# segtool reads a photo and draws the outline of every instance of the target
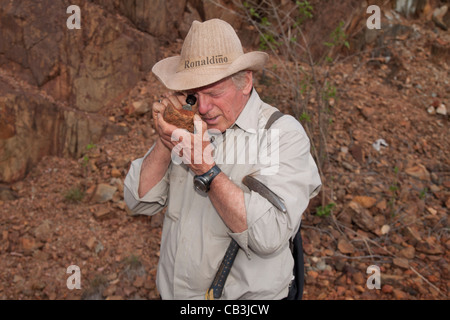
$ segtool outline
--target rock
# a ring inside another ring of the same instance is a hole
[[[446,116],[447,114],[447,109],[445,105],[444,104],[440,104],[438,108],[436,109],[436,113],[442,115]]]
[[[413,177],[417,178],[421,180],[430,181],[430,174],[427,169],[423,165],[419,164],[418,165],[406,168],[405,171],[405,173]]]
[[[375,221],[369,211],[363,207],[363,206],[356,202],[352,200],[349,204],[349,206],[352,210],[352,222],[362,229],[366,231],[373,231],[376,227]]]
[[[142,287],[144,284],[146,278],[144,277],[146,276],[136,276],[136,278],[134,282],[133,281],[133,286],[137,287],[138,288]]]
[[[346,210],[339,213],[338,217],[339,221],[349,226],[351,226],[351,223],[352,221],[350,212],[349,212]]]
[[[400,249],[399,255],[404,258],[411,260],[412,259],[415,257],[415,248],[412,246],[410,246],[405,248],[401,250]]]
[[[94,212],[94,217],[98,220],[106,219],[112,215],[112,212],[110,208],[106,207],[102,207],[95,211]]]
[[[178,28],[179,33],[181,38],[185,38],[188,33],[193,21],[197,20],[198,21],[202,21],[201,17],[199,13],[196,8],[192,5],[190,1],[188,1],[186,7],[186,9],[183,15],[183,17]],[[205,7],[207,2],[204,2]]]
[[[431,46],[431,57],[433,61],[438,62],[442,60],[443,61],[447,61],[450,57],[450,47],[449,43],[443,42],[438,39],[432,43]],[[434,107],[437,108],[437,107],[438,106]]]
[[[131,286],[126,285],[123,289],[124,294],[128,297],[135,292],[136,292],[136,288]]]
[[[314,248],[312,244],[310,243],[304,243],[303,246],[303,248],[306,254],[308,255],[312,255],[314,252]]]
[[[14,283],[25,282],[25,280],[22,276],[18,275],[14,275],[13,280]]]
[[[118,96],[136,84],[158,59],[158,44],[156,38],[142,32],[138,32],[125,23],[114,14],[110,14],[86,0],[80,6],[83,18],[82,28],[79,32],[59,27],[62,21],[67,21],[66,8],[61,1],[44,0],[23,7],[17,3],[12,3],[9,10],[1,10],[2,18],[8,20],[8,27],[1,30],[0,41],[6,48],[5,54],[7,61],[6,68],[15,63],[22,67],[15,74],[32,85],[40,86],[50,95],[59,100],[74,103],[78,109],[94,112],[99,110]],[[159,19],[149,19],[150,22],[162,21]],[[149,10],[154,10],[152,5],[146,5]],[[21,20],[23,16],[28,17],[26,21]]]
[[[361,112],[364,117],[366,120],[370,120],[375,113],[377,109],[370,107],[363,106],[365,107],[362,107]]]
[[[355,250],[352,244],[345,239],[346,238],[340,238],[338,242],[338,247],[339,251],[343,253],[344,254],[350,254],[355,252]]]
[[[20,239],[20,240],[23,251],[24,249],[25,254],[29,254],[33,251],[42,247],[43,245],[41,242],[37,241],[33,238],[28,237],[24,237]]]
[[[383,285],[381,289],[383,293],[392,293],[393,291],[393,287],[390,285],[387,284]]]
[[[121,177],[121,173],[117,168],[113,168],[111,171],[111,176],[115,178]]]
[[[383,199],[384,200],[381,200],[378,204],[377,202],[376,208],[377,208],[381,211],[383,211],[387,209],[387,201]]]
[[[96,189],[92,197],[91,201],[95,203],[104,203],[109,201],[112,200],[114,194],[117,190],[117,187],[112,186],[105,184],[98,184]]]
[[[85,244],[87,248],[91,251],[95,248],[95,246],[96,242],[97,242],[95,237],[93,236],[91,237],[87,240]]]
[[[416,250],[422,252],[426,254],[435,255],[442,254],[443,252],[443,250],[441,246],[437,243],[430,243],[427,241],[420,241],[416,246]]]
[[[165,108],[163,117],[165,121],[179,128],[185,129],[193,133],[194,131],[194,118],[195,112],[193,111],[175,108],[171,103]]]
[[[94,252],[97,254],[102,251],[104,250],[104,248],[103,244],[99,241],[97,241],[97,244],[95,248]]]
[[[11,189],[6,187],[0,186],[0,200],[5,201],[14,200],[18,197],[17,196]]]
[[[390,226],[388,225],[383,225],[381,228],[381,234],[383,235],[387,234],[390,230]]]
[[[87,144],[97,142],[104,136],[109,135],[124,134],[128,129],[120,128],[99,115],[88,115],[61,105],[37,93],[24,91],[19,86],[13,87],[0,78],[0,118],[2,110],[11,109],[14,114],[14,120],[11,124],[16,128],[15,135],[4,140],[0,139],[1,146],[0,151],[0,181],[11,182],[24,178],[28,171],[46,155],[68,156],[79,158],[86,150]]]
[[[342,297],[345,293],[346,292],[346,288],[342,286],[337,286],[336,288],[336,292],[338,296],[338,297]]]
[[[401,268],[408,269],[409,269],[409,263],[407,259],[403,258],[394,258],[393,260],[393,264]]]
[[[415,226],[408,226],[405,231],[404,234],[405,238],[409,244],[415,245],[422,240],[420,233]]]
[[[355,144],[351,146],[349,150],[350,153],[357,162],[361,164],[365,161],[364,160],[365,157],[363,148],[358,144]]]
[[[62,1],[43,0],[25,5],[15,2],[0,7],[0,19],[3,28],[0,37],[0,145],[0,181],[12,182],[23,178],[44,155],[51,155],[80,157],[88,143],[95,143],[104,135],[126,132],[126,128],[114,125],[103,116],[95,113],[124,95],[141,80],[159,58],[159,44],[156,38],[136,30],[115,13],[110,14],[90,1],[81,1],[82,30],[70,30],[60,25],[67,20],[66,7]],[[179,7],[167,9],[165,2],[161,0],[157,3],[164,8],[157,19],[149,19],[147,23],[161,23],[162,13],[167,14],[183,9]],[[154,13],[154,5],[142,1],[137,13],[145,6],[147,13]],[[89,111],[90,115],[79,111]],[[169,34],[176,34],[171,29]]]
[[[138,101],[134,101],[132,104],[133,111],[132,113],[136,115],[141,116],[147,113],[152,109],[150,104],[145,100],[140,100]]]
[[[316,264],[316,269],[320,271],[323,271],[329,267],[326,263],[324,259],[320,259]]]
[[[184,10],[186,6],[186,0],[141,0],[133,1],[121,0],[112,2],[101,0],[96,0],[96,2],[103,4],[107,3],[109,5],[108,10],[113,13],[117,11],[121,13],[136,25],[138,29],[159,38],[168,39],[174,41],[177,37],[176,26],[179,25],[182,20]],[[155,14],[157,15],[157,19],[155,19]]]
[[[399,300],[403,300],[407,298],[407,294],[406,293],[399,289],[393,289],[393,293],[395,298]]]
[[[444,30],[448,30],[448,26],[446,24],[444,20],[444,16],[445,16],[448,10],[448,6],[446,5],[443,6],[435,9],[433,13],[432,18],[433,22],[439,27]]]
[[[370,208],[375,205],[376,201],[377,201],[375,198],[367,196],[356,196],[351,200],[360,204],[365,208]]]
[[[357,284],[361,285],[366,284],[367,278],[366,280],[366,275],[365,275],[361,272],[356,272],[356,273],[352,275],[353,281]]]
[[[44,241],[46,241],[51,237],[52,233],[51,222],[48,220],[46,220],[40,224],[34,231],[34,236],[35,236],[37,240]]]
[[[381,272],[380,276],[381,278],[381,283],[384,284],[389,284],[394,286],[392,287],[398,287],[399,284],[403,281],[404,277],[405,276],[399,275],[392,275]]]
[[[242,22],[239,16],[238,12],[231,10],[227,7],[222,5],[218,5],[213,1],[203,1],[203,10],[205,15],[205,19],[219,18],[233,25],[236,29],[240,30]],[[226,3],[223,1],[217,1],[217,3],[222,4]],[[198,10],[199,12],[202,10]]]

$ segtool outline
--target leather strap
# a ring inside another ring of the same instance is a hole
[[[219,299],[222,295],[225,283],[235,259],[239,250],[239,244],[233,239],[232,239],[213,281],[210,287],[205,294],[205,300],[212,300]],[[286,210],[284,205],[278,197],[260,182],[251,176],[246,176],[243,180],[245,185],[251,190],[260,193],[260,195],[266,198],[280,210],[286,214]],[[265,129],[268,130],[274,122],[284,115],[283,113],[277,110],[270,116],[266,124]]]
[[[284,115],[281,111],[277,110],[278,111],[273,112],[271,116],[269,118],[266,124],[265,129],[267,130],[271,127],[274,122]]]

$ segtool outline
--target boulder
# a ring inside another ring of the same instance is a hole
[[[148,73],[155,62],[159,60],[159,44],[156,38],[135,28],[122,17],[107,11],[94,2],[85,0],[78,1],[81,15],[81,29],[68,29],[65,24],[70,15],[66,13],[68,4],[63,0],[24,1],[0,1],[0,24],[2,28],[0,35],[0,182],[12,182],[23,178],[29,170],[45,155],[70,156],[78,158],[84,153],[89,143],[95,143],[105,135],[123,134],[126,130],[109,122],[99,111],[123,99],[134,86]]]
[[[10,119],[9,124],[8,134],[0,135],[0,181],[8,183],[22,179],[33,166],[37,164],[44,155],[69,156],[78,158],[84,153],[88,144],[98,142],[100,138],[109,135],[124,134],[126,129],[108,121],[104,117],[94,114],[88,114],[52,101],[36,92],[26,91],[19,87],[15,87],[0,77],[0,119],[6,113]]]
[[[73,104],[77,109],[92,112],[96,112],[126,94],[151,68],[154,63],[159,60],[158,41],[148,34],[140,32],[130,26],[117,16],[108,13],[97,5],[87,1],[80,1],[81,29],[68,30],[65,23],[69,16],[66,12],[66,5],[64,1],[43,0],[24,4],[17,2],[1,2],[0,7],[0,22],[2,29],[0,36],[0,68],[8,70],[25,82],[43,89],[55,99]]]

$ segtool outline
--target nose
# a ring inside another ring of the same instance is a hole
[[[202,115],[204,115],[208,113],[212,108],[212,104],[210,99],[205,95],[201,95],[199,94],[197,98],[198,106],[198,112]]]

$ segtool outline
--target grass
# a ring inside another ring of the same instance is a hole
[[[82,201],[85,195],[84,191],[83,191],[78,187],[73,187],[65,192],[64,194],[64,198],[67,202],[71,202],[75,203],[80,202]]]

